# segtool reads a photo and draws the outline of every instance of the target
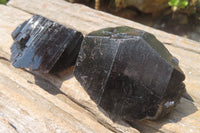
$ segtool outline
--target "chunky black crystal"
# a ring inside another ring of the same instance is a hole
[[[13,31],[12,36],[14,40],[14,43],[11,48],[12,55],[11,56],[11,62],[15,67],[20,68],[24,68],[24,67],[41,72],[46,73],[50,71],[55,72],[60,71],[72,65],[74,65],[80,49],[81,43],[83,39],[83,35],[79,32],[70,28],[68,28],[62,25],[43,17],[38,15],[35,15],[27,21],[20,25]]]
[[[104,29],[90,33],[84,38],[75,67],[74,74],[76,78],[86,90],[92,99],[109,114],[113,116],[122,118],[130,121],[134,119],[156,119],[168,114],[171,110],[179,101],[185,89],[185,85],[181,82],[186,78],[178,65],[178,60],[170,54],[163,44],[156,39],[152,34],[139,30],[128,27],[117,27],[115,28],[110,28]]]

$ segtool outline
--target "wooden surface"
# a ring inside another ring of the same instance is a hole
[[[1,14],[0,19],[0,132],[85,132],[97,132],[101,133],[108,132],[143,132],[147,133],[159,132],[196,133],[200,132],[200,55],[200,43],[157,30],[151,28],[128,20],[113,16],[109,14],[91,9],[82,5],[68,3],[62,0],[10,0],[8,6],[0,5],[0,10]],[[88,95],[72,75],[73,67],[61,73],[54,75],[34,73],[28,70],[22,69],[17,69],[12,66],[9,61],[10,57],[10,46],[12,45],[13,41],[10,35],[17,25],[30,18],[33,14],[38,14],[56,21],[60,23],[74,28],[86,34],[94,30],[107,27],[112,27],[120,25],[125,25],[148,31],[152,33],[162,42],[163,42],[170,52],[179,59],[181,68],[182,68],[186,75],[185,83],[188,94],[183,97],[180,103],[168,117],[158,121],[136,121],[130,124],[120,120],[112,121],[102,109],[98,108],[94,102],[90,99]]]

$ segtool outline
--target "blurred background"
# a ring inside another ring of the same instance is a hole
[[[192,39],[193,40],[200,41],[200,0],[66,0],[66,1],[74,3],[79,3],[84,4],[92,8],[110,13],[115,15],[135,21],[164,31],[188,38]]]
[[[158,29],[181,36],[187,38],[197,41],[200,41],[200,0],[64,0],[73,3],[80,3],[88,6],[97,10],[105,11],[106,12],[137,22],[150,26],[154,28]],[[1,5],[2,4],[7,4],[5,3],[9,0],[0,0]]]

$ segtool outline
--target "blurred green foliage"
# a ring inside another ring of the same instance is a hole
[[[172,7],[184,8],[185,7],[188,5],[188,1],[186,0],[170,0],[168,4]]]
[[[181,10],[189,15],[189,14],[193,14],[196,13],[197,10],[199,10],[200,4],[200,0],[170,0],[168,3],[171,7],[174,12],[180,10]]]
[[[174,12],[179,9],[182,8],[186,8],[184,7],[188,6],[188,0],[170,0],[168,3],[171,7]]]
[[[0,0],[0,4],[6,4],[7,0]]]

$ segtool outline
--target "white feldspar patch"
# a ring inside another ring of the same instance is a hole
[[[174,105],[176,103],[173,101],[168,101],[163,105],[167,108],[169,108],[169,107]]]

